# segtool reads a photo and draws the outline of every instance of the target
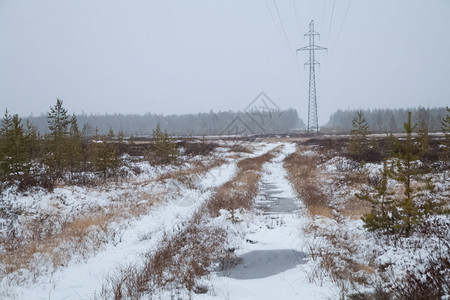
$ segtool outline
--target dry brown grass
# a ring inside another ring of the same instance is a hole
[[[274,157],[274,153],[280,150],[280,148],[273,149],[274,150],[257,157],[244,159],[238,162],[239,173],[230,181],[221,186],[213,197],[212,197],[207,206],[210,214],[214,216],[218,215],[221,209],[232,211],[240,208],[247,209],[251,208],[254,199],[258,192],[258,183],[261,177],[261,170],[264,163],[269,161]]]
[[[87,259],[91,254],[96,252],[103,244],[120,239],[116,227],[109,226],[114,222],[118,223],[127,218],[137,217],[149,211],[150,207],[158,200],[155,196],[145,195],[148,201],[137,204],[129,200],[130,194],[122,196],[125,198],[103,208],[94,208],[71,220],[64,219],[60,216],[48,216],[39,220],[31,220],[24,224],[24,229],[27,233],[25,237],[10,237],[1,241],[5,251],[0,256],[0,263],[3,267],[5,275],[24,268],[29,270],[35,280],[44,269],[52,272],[59,267],[67,266],[68,262],[76,255],[83,259]]]
[[[50,215],[46,214],[32,219],[22,224],[24,234],[13,234],[7,237],[0,238],[0,243],[4,250],[0,255],[1,276],[10,274],[20,269],[28,269],[35,280],[45,268],[51,273],[59,267],[66,266],[75,254],[84,259],[97,252],[103,244],[110,242],[118,243],[120,239],[117,227],[111,228],[111,223],[119,223],[127,219],[139,217],[147,213],[155,203],[159,202],[163,195],[153,194],[138,190],[134,191],[127,191],[118,196],[106,207],[93,207],[72,219],[57,213]],[[179,180],[182,184],[189,185],[192,179],[225,162],[221,159],[216,159],[205,164],[201,162],[195,163],[192,168],[163,175],[155,180],[174,179]],[[137,188],[149,184],[146,182],[132,182]],[[112,187],[104,182],[99,188],[108,189]]]
[[[321,182],[319,178],[319,172],[317,169],[318,162],[315,157],[307,156],[301,154],[301,150],[300,148],[295,152],[288,156],[284,161],[284,166],[288,173],[289,178],[295,189],[298,194],[303,200],[308,209],[309,213],[313,215],[318,215],[328,217],[332,216],[327,197],[321,190]]]
[[[371,206],[369,202],[361,200],[355,197],[352,197],[345,202],[342,209],[340,209],[339,213],[345,217],[348,217],[352,219],[359,219],[370,212],[371,210]]]
[[[191,182],[198,176],[205,173],[211,169],[218,166],[222,165],[226,162],[223,158],[219,158],[213,160],[206,163],[199,161],[194,162],[192,167],[188,169],[181,169],[173,172],[169,172],[161,175],[157,177],[156,181],[163,181],[169,179],[176,179],[183,183]]]
[[[329,278],[340,288],[342,297],[360,286],[369,284],[369,279],[374,273],[374,261],[359,261],[357,254],[360,250],[358,240],[364,237],[356,235],[351,231],[347,231],[345,218],[358,219],[365,214],[370,211],[370,203],[359,199],[349,193],[356,187],[367,183],[368,175],[357,170],[349,170],[338,172],[325,172],[316,167],[324,161],[319,161],[319,157],[302,155],[302,148],[286,158],[284,164],[290,179],[299,195],[304,201],[312,217],[303,228],[303,232],[312,236],[309,251],[312,259],[318,264],[309,275],[310,280],[322,282],[325,277]],[[314,218],[314,216],[324,216],[328,218]],[[334,201],[336,197],[339,197],[338,201]]]
[[[249,209],[251,206],[258,191],[258,184],[260,175],[255,172],[247,171],[249,172],[240,172],[235,178],[235,180],[227,182],[218,189],[217,192],[208,203],[208,211],[214,216],[218,216],[220,209],[223,209],[232,211],[240,208]]]
[[[121,270],[120,275],[109,279],[106,285],[104,285],[100,296],[105,299],[141,299],[143,294],[150,295],[157,289],[164,289],[173,292],[175,297],[177,288],[184,287],[191,292],[195,287],[195,279],[209,273],[209,269],[212,264],[229,254],[223,247],[226,240],[226,230],[206,224],[202,213],[197,213],[185,227],[171,236],[165,235],[162,240],[156,252],[147,254],[142,267],[130,266]]]

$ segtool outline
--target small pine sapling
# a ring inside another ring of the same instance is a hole
[[[351,138],[350,136],[350,141],[348,146],[348,150],[350,154],[355,158],[361,160],[366,152],[368,151],[369,147],[367,136],[370,134],[368,122],[364,116],[362,110],[359,110],[354,118],[353,117],[352,124],[353,128],[350,132]]]
[[[392,196],[394,194],[388,191],[389,170],[387,166],[387,162],[386,159],[383,163],[383,169],[380,171],[381,179],[379,183],[375,188],[377,193],[373,194],[366,193],[364,194],[355,194],[357,198],[367,201],[371,203],[371,212],[362,217],[365,226],[370,231],[375,231],[380,230],[385,233],[393,233],[393,228],[396,217],[396,212],[394,200]]]

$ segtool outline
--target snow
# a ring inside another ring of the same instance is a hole
[[[424,271],[427,266],[423,261],[430,253],[439,254],[435,249],[441,241],[421,237],[396,240],[396,246],[387,238],[383,240],[367,232],[362,221],[343,217],[334,219],[311,217],[289,181],[283,165],[283,159],[297,150],[294,143],[252,143],[243,145],[253,148],[253,152],[242,157],[255,157],[278,147],[283,146],[273,159],[263,165],[258,195],[255,200],[255,210],[233,212],[222,210],[219,217],[211,219],[211,223],[227,230],[229,234],[227,249],[234,248],[237,256],[244,260],[235,270],[216,271],[200,279],[199,283],[208,287],[207,294],[188,294],[181,292],[180,296],[201,299],[331,299],[340,298],[341,289],[318,265],[321,258],[313,258],[310,253],[311,247],[316,247],[334,255],[339,268],[347,266],[339,259],[351,254],[352,261],[363,265],[372,260],[379,264],[392,264],[394,280],[399,280],[408,272]],[[196,177],[193,184],[186,185],[172,178],[161,181],[155,180],[158,176],[190,167],[190,162],[181,166],[153,167],[147,163],[137,162],[130,163],[129,171],[138,166],[143,173],[133,175],[131,180],[119,183],[113,186],[56,188],[51,194],[39,190],[19,197],[14,190],[3,191],[5,195],[31,214],[57,214],[74,219],[87,209],[107,206],[125,195],[136,198],[137,203],[145,204],[149,200],[142,196],[147,193],[161,200],[153,205],[148,214],[109,225],[117,234],[89,257],[73,257],[67,266],[50,270],[46,269],[46,255],[36,255],[32,263],[43,270],[38,278],[25,269],[17,271],[14,276],[23,282],[6,277],[0,281],[0,298],[11,299],[94,299],[98,296],[106,280],[128,265],[139,265],[143,259],[143,254],[156,250],[164,234],[170,234],[184,225],[211,196],[215,189],[230,180],[237,172],[237,159],[230,157],[234,154],[219,148],[213,155],[225,159],[226,163]],[[345,183],[336,184],[336,178],[342,178],[351,169],[361,167],[352,161],[342,157],[334,157],[318,167],[326,176],[322,182],[324,191],[330,198],[330,203],[335,207],[342,206],[358,189]],[[293,210],[288,212],[269,211],[265,213],[259,208],[263,205],[273,204],[273,199],[294,202]],[[357,171],[373,176],[378,174],[382,164],[366,164]],[[433,181],[441,191],[442,197],[449,197],[449,183],[438,176]],[[161,290],[160,299],[169,299],[173,294]],[[326,235],[332,233],[338,246],[327,240]],[[303,154],[314,157],[318,153],[308,149]],[[312,224],[318,228],[308,233],[306,228]],[[442,222],[448,222],[448,216],[438,216]],[[352,253],[339,247],[343,243]],[[375,281],[375,273],[370,279]]]
[[[201,186],[206,189],[209,188],[216,187],[220,186],[229,180],[235,173],[237,169],[236,164],[229,164],[224,166],[220,166],[213,168],[208,172],[200,183]]]
[[[201,183],[202,189],[185,189],[177,198],[156,207],[147,215],[130,223],[122,234],[120,241],[116,244],[109,244],[99,253],[84,263],[72,262],[68,267],[58,271],[50,278],[44,278],[35,284],[27,287],[17,287],[16,292],[19,299],[71,299],[90,298],[99,293],[105,278],[122,266],[138,263],[143,252],[157,247],[159,241],[164,233],[172,231],[190,218],[197,208],[211,196],[210,188],[220,185],[233,177],[236,170],[236,163],[231,163],[210,170]]]
[[[335,291],[332,284],[328,283],[322,286],[309,282],[308,274],[314,267],[314,263],[305,258],[303,263],[301,259],[296,266],[271,276],[261,278],[249,279],[237,279],[219,276],[214,276],[211,280],[213,286],[212,293],[205,295],[195,295],[195,299],[241,299],[321,299],[335,295]],[[261,259],[260,264],[264,265],[269,263],[273,254],[269,251],[280,250],[295,250],[300,251],[304,249],[306,245],[301,239],[299,232],[302,223],[300,218],[295,214],[293,214],[276,217],[278,218],[261,216],[250,225],[249,232],[245,237],[246,240],[253,241],[242,244],[238,252],[239,256],[251,253],[254,251],[268,251],[268,257]]]
[[[141,184],[136,186],[127,182],[119,184],[114,188],[107,186],[102,186],[94,188],[80,187],[75,186],[55,189],[51,194],[43,191],[20,196],[14,194],[14,199],[29,211],[42,213],[46,211],[76,217],[78,212],[90,207],[103,207],[109,204],[113,199],[129,193],[148,193],[157,195],[165,192],[165,200],[153,207],[149,214],[145,215],[138,219],[125,220],[125,224],[110,224],[119,236],[108,243],[93,256],[86,260],[75,257],[70,261],[68,266],[55,270],[47,270],[44,266],[40,266],[44,272],[32,281],[27,280],[33,275],[24,270],[20,270],[13,275],[26,284],[14,283],[7,277],[2,279],[1,286],[7,287],[0,295],[14,299],[69,299],[92,298],[98,294],[107,277],[114,274],[121,267],[131,264],[139,263],[142,258],[142,254],[150,249],[156,249],[163,234],[172,232],[178,227],[190,219],[193,214],[211,195],[212,190],[231,179],[236,174],[236,159],[211,170],[196,179],[196,188],[189,188],[173,179],[169,179],[161,183],[148,180],[154,179],[163,174],[177,170],[173,166],[159,167],[154,167],[145,162],[133,163],[140,167],[143,173],[135,176]],[[260,143],[255,145],[255,153],[247,156],[253,156],[269,151],[278,145]],[[36,265],[42,264],[42,259],[38,255],[32,263]],[[230,153],[218,153],[225,158]],[[188,168],[190,164],[185,164],[180,168]]]
[[[254,270],[246,270],[248,279],[238,279],[229,277],[216,273],[210,276],[209,281],[210,291],[203,295],[194,295],[194,299],[324,299],[336,296],[337,287],[329,281],[324,280],[321,284],[310,282],[309,275],[317,265],[307,256],[309,241],[302,238],[300,230],[308,218],[304,207],[287,178],[287,174],[282,164],[285,157],[294,152],[296,148],[295,144],[286,143],[280,154],[270,162],[264,164],[261,182],[270,183],[276,192],[272,196],[288,198],[294,198],[301,210],[285,214],[259,214],[255,217],[253,213],[239,214],[235,217],[240,220],[239,225],[242,232],[234,232],[237,237],[234,241],[237,245],[229,245],[237,247],[236,254],[243,257],[258,255],[255,259],[258,263],[250,263],[242,268],[257,268]],[[260,274],[270,274],[270,270],[265,270],[264,267],[273,263],[282,264],[286,269],[270,276],[260,277]],[[288,253],[299,254],[298,261],[292,262],[293,256]],[[267,195],[260,195],[256,198],[264,199]],[[224,211],[222,219],[227,219],[227,215]]]

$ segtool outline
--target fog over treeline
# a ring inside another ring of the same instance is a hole
[[[366,110],[362,110],[367,121],[370,127],[370,131],[375,133],[380,132],[390,132],[404,132],[403,124],[407,122],[408,112],[412,111],[412,119],[414,123],[419,124],[424,121],[427,126],[429,132],[441,132],[441,122],[447,113],[446,108],[442,107],[432,108],[426,108],[420,107],[418,108],[381,109]],[[348,132],[352,127],[352,120],[355,116],[358,110],[338,110],[330,116],[328,123],[322,127],[337,132]]]
[[[136,114],[106,114],[102,115],[86,114],[76,115],[80,129],[84,127],[87,135],[92,137],[95,133],[97,127],[99,134],[107,134],[111,128],[116,133],[123,131],[124,135],[130,135],[141,136],[150,135],[159,123],[162,130],[166,130],[170,135],[208,135],[231,134],[241,134],[248,135],[262,133],[273,133],[288,132],[295,129],[304,128],[304,122],[299,118],[296,109],[288,109],[278,111],[259,111],[237,112],[230,111],[222,112],[215,112],[191,114],[173,115],[163,115],[148,113],[142,115]],[[44,133],[48,131],[48,125],[46,115],[32,116],[24,118],[25,123],[28,119],[32,124],[36,126],[39,132]]]
[[[217,112],[211,111],[207,113],[172,115],[164,115],[151,113],[139,114],[76,114],[80,128],[85,128],[86,135],[91,136],[95,134],[97,128],[99,134],[107,134],[111,129],[117,134],[120,130],[127,136],[150,136],[158,124],[171,135],[210,135],[237,134],[248,135],[264,133],[283,133],[301,130],[305,130],[305,123],[299,118],[296,109],[288,109],[279,111]],[[413,122],[418,123],[423,122],[427,125],[429,132],[441,132],[441,121],[446,115],[446,108],[442,107],[434,108],[419,108],[382,109],[362,110],[372,132],[404,132],[403,125],[407,120],[408,111],[412,112]],[[347,133],[352,127],[352,120],[358,110],[339,110],[332,114],[329,120],[321,129],[338,133]],[[31,116],[23,118],[25,123],[28,119],[41,133],[47,133],[48,125],[46,115],[37,116]]]

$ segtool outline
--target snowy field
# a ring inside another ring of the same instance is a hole
[[[144,162],[136,162],[142,171],[124,180],[93,187],[60,186],[52,192],[38,190],[27,193],[18,193],[12,188],[3,192],[2,198],[12,211],[22,211],[13,218],[7,214],[0,215],[0,228],[4,237],[13,229],[16,235],[32,238],[33,230],[27,227],[37,221],[45,225],[47,235],[57,240],[47,244],[45,251],[37,246],[34,255],[16,270],[7,270],[5,263],[0,267],[0,299],[102,299],[109,280],[116,277],[124,268],[143,265],[146,257],[155,253],[162,243],[191,222],[197,213],[206,207],[219,188],[227,185],[240,172],[239,162],[248,158],[257,158],[270,153],[274,156],[262,164],[256,196],[251,209],[229,210],[222,209],[217,216],[211,215],[205,222],[228,233],[223,247],[231,253],[227,259],[213,264],[208,273],[195,279],[196,285],[194,291],[182,287],[177,291],[160,290],[153,294],[142,293],[141,299],[170,299],[177,297],[184,299],[338,299],[344,295],[373,293],[376,287],[387,288],[394,286],[411,272],[426,272],[430,266],[428,258],[448,257],[449,232],[438,238],[419,235],[411,239],[398,239],[395,243],[389,238],[380,238],[364,229],[360,216],[370,205],[358,203],[358,207],[349,208],[355,199],[354,194],[367,186],[349,181],[355,163],[339,156],[326,157],[313,147],[300,148],[294,143],[259,143],[245,144],[252,153],[235,153],[219,147],[207,157],[197,156],[177,166],[154,167]],[[298,152],[308,159],[317,159],[317,187],[327,199],[331,216],[312,215],[298,189],[294,186],[285,167],[285,158]],[[67,238],[57,234],[77,220],[90,220],[81,236]],[[450,195],[450,183],[440,173],[432,179],[437,188],[436,196],[448,202]],[[375,177],[381,168],[381,164],[367,164],[357,172]],[[450,223],[448,213],[429,219],[448,227]],[[380,281],[385,274],[376,270],[382,264],[392,277],[390,281]],[[4,257],[3,262],[15,262],[20,257]],[[104,224],[96,216],[108,216]],[[4,244],[0,249],[2,255],[7,252]],[[200,165],[202,171],[191,171]]]

